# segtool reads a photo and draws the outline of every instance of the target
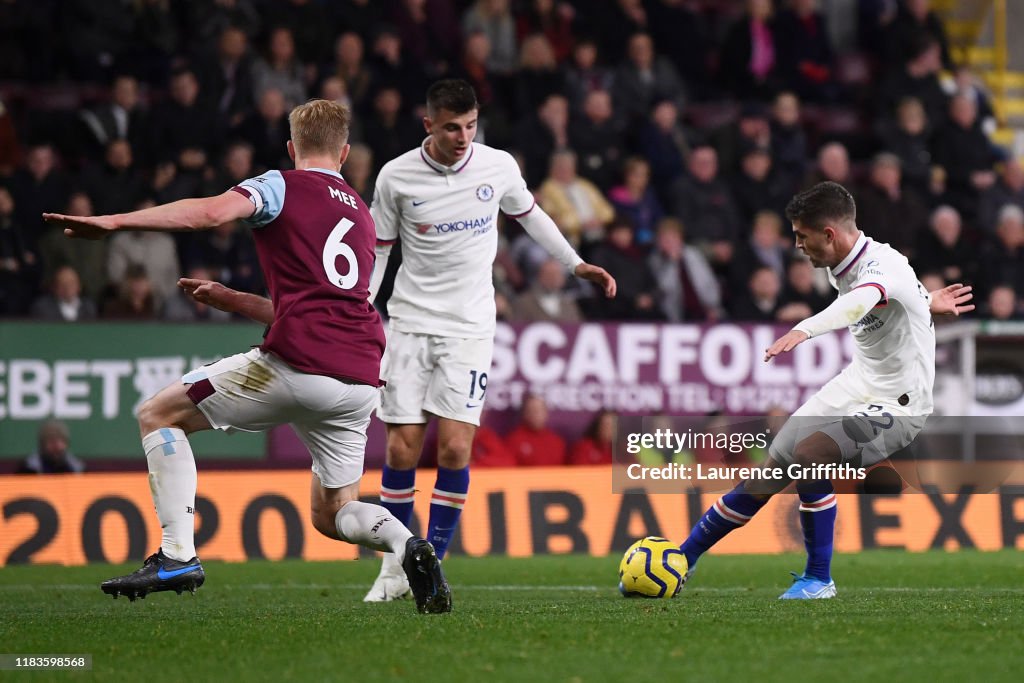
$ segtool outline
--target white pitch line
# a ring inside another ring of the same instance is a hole
[[[884,593],[951,593],[975,591],[1010,593],[1024,593],[1024,586],[1003,587],[984,586],[966,587],[909,587],[893,586],[879,587],[841,587],[840,594],[877,592]],[[616,586],[576,585],[463,585],[455,584],[455,591],[523,592],[534,591],[565,592],[587,592],[616,591]],[[255,584],[213,584],[206,590],[213,589],[244,590],[361,590],[366,588],[366,584],[273,584],[259,583]],[[0,584],[0,591],[21,591],[96,590],[99,584]],[[711,593],[745,593],[761,590],[775,590],[774,586],[694,587],[683,591],[686,592]]]

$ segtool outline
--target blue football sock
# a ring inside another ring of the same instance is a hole
[[[694,566],[701,555],[730,532],[744,525],[763,507],[767,500],[760,500],[745,492],[741,483],[713,504],[695,526],[681,548],[690,567]]]
[[[436,484],[431,499],[427,539],[432,543],[439,558],[443,558],[457,526],[469,487],[469,468],[453,469],[438,467]]]
[[[396,519],[408,528],[412,519],[415,487],[416,469],[402,470],[396,470],[385,465],[382,472],[380,502]]]
[[[827,480],[799,482],[797,488],[800,500],[800,518],[807,555],[805,575],[827,582],[831,580],[830,569],[834,543],[834,530],[837,511],[837,499],[831,482]]]

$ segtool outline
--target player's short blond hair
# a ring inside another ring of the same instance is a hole
[[[294,108],[289,115],[291,139],[298,155],[307,156],[314,154],[327,154],[338,157],[348,140],[351,113],[346,105],[332,101],[320,99],[314,99]]]

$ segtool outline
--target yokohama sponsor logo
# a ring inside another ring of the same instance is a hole
[[[494,215],[490,214],[482,217],[459,220],[434,224],[421,224],[417,225],[417,232],[424,235],[432,229],[437,233],[443,233],[460,232],[468,230],[476,230],[490,227],[494,220]]]

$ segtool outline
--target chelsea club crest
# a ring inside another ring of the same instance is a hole
[[[493,187],[489,184],[481,184],[476,190],[476,195],[479,200],[483,202],[487,202],[493,198],[494,192]]]

